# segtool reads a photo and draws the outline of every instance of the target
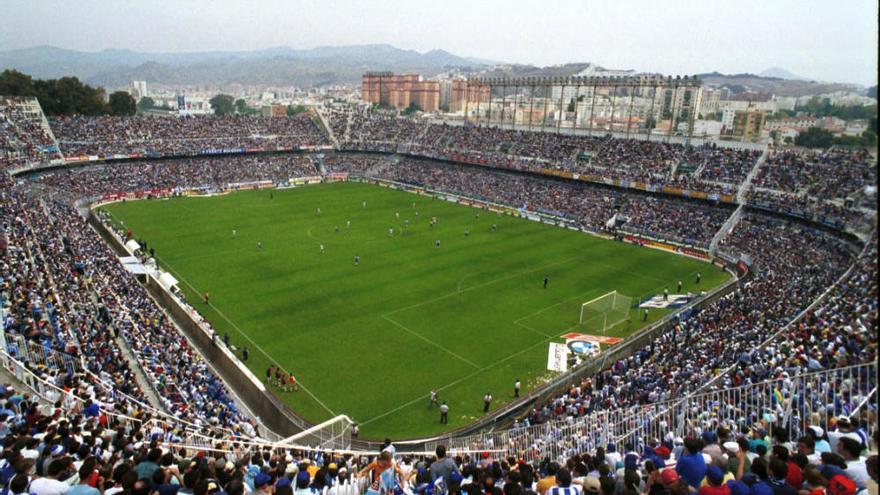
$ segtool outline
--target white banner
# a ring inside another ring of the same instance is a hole
[[[550,343],[549,345],[547,369],[553,371],[563,372],[567,371],[568,365],[568,356],[571,351],[565,344],[557,343]]]

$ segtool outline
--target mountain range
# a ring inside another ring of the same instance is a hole
[[[457,56],[443,50],[432,50],[424,53],[401,49],[385,44],[373,44],[305,49],[279,47],[249,51],[228,51],[161,53],[151,53],[112,49],[95,52],[78,51],[46,46],[0,51],[0,69],[12,68],[42,79],[74,75],[87,83],[113,88],[127,86],[132,80],[171,85],[219,85],[238,84],[316,86],[328,84],[359,82],[363,72],[370,70],[411,71],[430,74],[453,68],[476,70],[494,62]]]

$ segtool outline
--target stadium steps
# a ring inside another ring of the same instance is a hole
[[[340,148],[339,142],[334,134],[327,118],[322,111],[316,109],[315,113],[319,122],[321,123],[321,126],[329,139],[334,149],[339,150]]]
[[[755,163],[755,164],[745,179],[740,185],[737,195],[737,200],[741,205],[745,203],[748,191],[749,191],[752,181],[759,171],[760,168],[769,156],[769,149],[765,148],[761,155]]]
[[[733,213],[725,222],[711,240],[709,248],[709,253],[714,256],[716,254],[719,245],[729,233],[731,233],[739,222],[743,215],[744,209],[744,203],[740,203],[739,205]]]
[[[143,391],[147,399],[152,406],[157,409],[164,412],[168,412],[161,400],[152,381],[147,376],[131,348],[120,333],[114,340],[121,353],[122,358],[127,361],[129,369],[131,369],[138,387]]]

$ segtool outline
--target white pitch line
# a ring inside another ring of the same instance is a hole
[[[529,273],[542,270],[548,267],[571,262],[584,258],[581,256],[571,258],[551,263],[538,267],[517,272],[513,274],[496,279],[474,286],[459,290],[434,298],[401,308],[393,310],[382,315],[383,318],[389,315],[416,308],[425,305],[452,297],[497,283],[503,281],[518,277]]]
[[[284,369],[285,367],[281,365],[270,355],[264,350],[254,341],[236,324],[215,306],[209,303],[209,306],[220,316],[232,326],[250,343],[273,363],[278,367]],[[331,409],[313,393],[297,378],[298,385],[323,408],[333,416],[338,415]],[[170,265],[166,263],[164,264],[177,275],[178,279],[182,281],[198,294],[201,292]],[[157,260],[162,261],[160,257],[156,257]]]
[[[512,322],[516,324],[522,321],[542,313],[552,308],[560,305],[575,299],[581,298],[587,295],[596,292],[600,292],[605,289],[593,289],[585,293],[577,295],[541,309],[535,312],[518,319]]]
[[[473,377],[500,364],[516,357],[532,349],[548,342],[556,337],[548,337],[534,344],[484,367],[477,370],[468,375],[464,376],[437,389],[439,391],[445,390]],[[402,405],[367,420],[359,423],[362,426],[373,422],[387,416],[395,413],[420,401],[425,399],[428,395],[422,395]],[[565,330],[564,333],[574,329],[578,326],[576,325]]]
[[[481,367],[473,362],[463,357],[451,350],[410,329],[402,324],[392,319],[385,315],[381,315],[383,319],[419,338],[464,362],[478,369]]]

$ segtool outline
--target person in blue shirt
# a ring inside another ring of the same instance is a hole
[[[675,469],[678,474],[687,484],[695,489],[699,488],[701,483],[707,472],[707,466],[701,452],[703,446],[700,439],[690,437],[685,440],[685,451],[678,461]]]

